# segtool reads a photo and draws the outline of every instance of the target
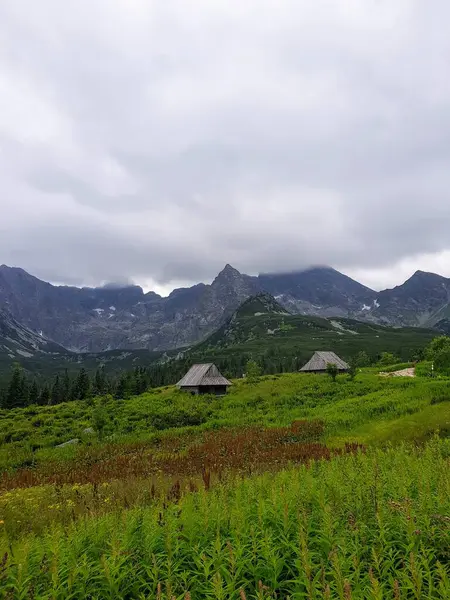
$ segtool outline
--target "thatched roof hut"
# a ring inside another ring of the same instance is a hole
[[[343,360],[333,352],[327,351],[316,351],[313,356],[300,370],[302,372],[308,372],[321,373],[326,372],[328,364],[335,364],[339,372],[347,372],[351,367]]]
[[[194,394],[212,394],[221,395],[226,393],[231,382],[224,377],[213,363],[207,363],[205,364],[197,364],[193,365],[184,377],[177,383],[177,387],[182,390],[190,392]]]

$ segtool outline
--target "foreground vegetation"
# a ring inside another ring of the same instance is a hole
[[[422,450],[404,447],[356,453],[247,479],[236,478],[193,492],[184,489],[172,499],[152,497],[150,485],[147,504],[138,508],[116,509],[105,514],[101,506],[113,500],[114,490],[102,491],[92,503],[90,517],[53,525],[44,535],[25,534],[17,540],[4,533],[0,540],[0,548],[3,558],[0,568],[0,592],[3,598],[77,599],[186,598],[281,598],[380,599],[384,598],[445,599],[450,598],[450,516],[449,443],[433,438]],[[59,511],[55,506],[47,506],[48,511]]]
[[[188,431],[190,436],[222,428],[240,428],[250,426],[286,427],[296,420],[317,420],[325,422],[324,429],[319,441],[331,445],[341,445],[346,441],[356,441],[367,444],[385,440],[385,427],[400,423],[397,440],[410,439],[409,433],[416,439],[427,439],[439,425],[443,432],[449,431],[449,387],[447,379],[416,378],[380,378],[376,373],[362,372],[353,381],[346,375],[339,375],[335,384],[329,377],[306,374],[287,374],[261,377],[255,383],[237,379],[226,397],[193,397],[170,387],[156,389],[126,400],[117,400],[110,396],[92,401],[76,401],[55,406],[32,406],[21,409],[0,410],[0,471],[29,466],[34,468],[47,460],[55,461],[76,460],[78,453],[91,449],[94,453],[107,442],[112,452],[115,444],[123,454],[123,445],[141,443],[157,445],[162,438],[180,435]],[[413,432],[401,432],[401,421],[428,410]],[[55,449],[55,445],[77,438],[82,443],[77,446]]]
[[[415,378],[380,377],[379,370],[391,372],[411,364],[391,365],[395,357],[383,353],[379,367],[353,370],[351,374],[334,376],[293,373],[259,376],[260,364],[248,365],[246,379],[235,380],[229,395],[193,397],[168,386],[121,398],[105,389],[102,395],[44,406],[35,405],[0,410],[0,598],[65,599],[251,599],[439,599],[450,598],[450,380],[445,376],[450,359],[450,339],[439,338],[425,352],[429,361],[418,364]],[[136,369],[135,383],[149,374]]]

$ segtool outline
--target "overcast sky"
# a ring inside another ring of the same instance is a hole
[[[450,2],[440,0],[0,0],[0,263],[21,267],[46,280],[77,285],[129,280],[163,293],[181,284],[211,280],[226,262],[247,273],[300,269],[312,264],[329,264],[378,289],[399,283],[419,268],[450,276]]]

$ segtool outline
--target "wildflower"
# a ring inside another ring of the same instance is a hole
[[[0,525],[3,525],[4,524],[4,520],[0,520]]]

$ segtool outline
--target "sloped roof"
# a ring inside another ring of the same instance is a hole
[[[212,363],[207,363],[203,364],[194,364],[183,378],[177,383],[177,387],[206,386],[228,386],[232,385],[230,381],[223,377],[217,367]]]
[[[313,356],[299,371],[326,371],[327,364],[335,364],[339,370],[347,370],[350,368],[348,364],[340,358],[333,352],[325,351],[316,351]]]

